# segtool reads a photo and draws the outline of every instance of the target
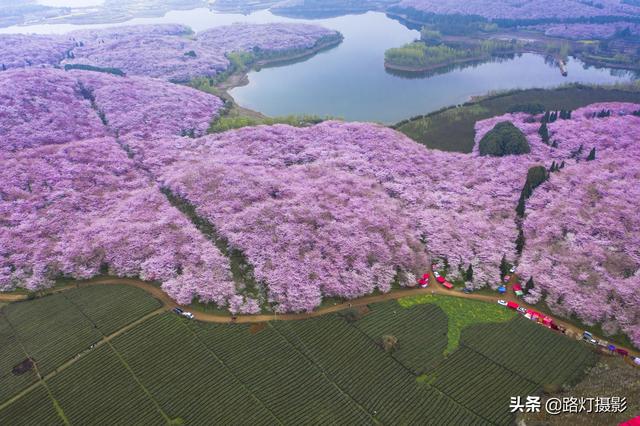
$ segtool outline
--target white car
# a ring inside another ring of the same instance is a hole
[[[509,271],[511,272],[509,273],[513,273],[512,274],[516,272],[516,267],[515,265],[511,267]]]
[[[195,317],[192,313],[188,312],[186,312],[186,311],[181,314],[188,319],[194,319]]]
[[[438,271],[434,271],[433,274],[435,278],[441,277],[440,276],[440,275]]]
[[[507,302],[504,300],[501,299],[497,301],[497,303],[503,306],[507,306]]]
[[[523,307],[519,307],[518,306],[517,311],[523,314],[526,314],[527,310],[527,309]]]

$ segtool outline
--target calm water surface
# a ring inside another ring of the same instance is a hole
[[[388,73],[383,67],[384,51],[419,38],[419,33],[377,12],[317,20],[290,19],[276,16],[265,10],[247,15],[218,13],[208,9],[195,9],[186,11],[172,11],[161,17],[133,19],[123,23],[94,25],[50,24],[0,29],[0,33],[24,32],[43,33],[62,33],[81,28],[99,28],[117,25],[168,23],[186,24],[196,31],[237,22],[311,22],[340,31],[345,37],[342,44],[301,62],[250,72],[248,85],[233,89],[231,93],[239,104],[272,116],[303,113],[341,117],[346,119],[392,123],[415,115],[422,114],[450,105],[464,102],[473,96],[496,90],[537,87],[550,87],[571,82],[596,83],[609,83],[629,81],[634,76],[630,73],[606,69],[586,68],[579,60],[571,59],[567,65],[569,77],[562,77],[558,68],[545,62],[541,55],[525,54],[509,59],[455,69],[427,77],[409,78]]]

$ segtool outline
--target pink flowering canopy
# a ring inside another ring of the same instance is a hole
[[[559,119],[548,124],[550,139],[555,146],[544,145],[538,133],[540,121],[532,122],[527,114],[508,114],[476,123],[476,137],[477,141],[499,121],[510,120],[525,133],[531,146],[531,154],[519,158],[513,165],[524,173],[528,164],[537,163],[549,166],[551,162],[566,161],[566,166],[556,173],[552,173],[550,179],[534,191],[526,206],[523,228],[526,240],[518,271],[524,278],[533,277],[536,287],[527,297],[528,302],[537,303],[545,293],[547,302],[554,312],[567,316],[574,315],[589,324],[601,323],[607,333],[625,332],[636,345],[640,344],[640,313],[637,308],[640,302],[640,216],[638,212],[640,200],[640,169],[637,162],[640,157],[640,118],[632,113],[640,110],[639,104],[610,102],[595,104],[573,111],[570,120]],[[596,160],[585,161],[593,147],[596,151]],[[600,111],[610,111],[610,116],[598,118]],[[476,143],[473,154],[478,156]]]
[[[607,39],[614,36],[617,32],[628,29],[631,35],[637,36],[640,35],[640,24],[625,22],[612,22],[603,24],[587,24],[583,23],[567,24],[559,24],[539,25],[531,28],[542,30],[548,36],[566,38],[575,40],[588,39]]]
[[[403,0],[398,4],[402,8],[409,8],[424,12],[445,15],[455,14],[480,16],[490,19],[508,19],[525,20],[550,18],[559,19],[569,19],[579,17],[618,16],[636,16],[640,10],[638,6],[630,2],[625,2],[621,0],[598,0],[598,8],[591,3],[572,0],[477,0],[473,1],[459,0]]]
[[[119,77],[104,73],[27,68],[0,72],[0,146],[5,152],[43,145],[63,143],[114,134],[122,136],[129,134],[146,138],[187,133],[197,137],[204,134],[211,120],[218,115],[223,105],[222,101],[217,97],[191,88],[145,77]],[[108,128],[103,125],[98,113],[102,113],[108,122]]]
[[[425,249],[434,257],[448,259],[453,274],[473,263],[478,287],[497,280],[500,261],[503,255],[511,256],[515,250],[515,206],[526,174],[512,167],[512,161],[428,150],[389,128],[370,124],[328,122],[309,128],[294,128],[287,126],[255,127],[194,140],[170,138],[151,142],[127,139],[136,159],[156,176],[158,181],[196,206],[199,214],[211,221],[232,244],[247,254],[259,278],[267,284],[273,300],[287,310],[309,310],[318,305],[322,294],[355,297],[377,289],[387,291],[397,267],[406,272],[405,276],[426,270]],[[402,284],[414,284],[410,279]]]
[[[280,311],[310,311],[328,296],[351,298],[389,289],[394,284],[412,286],[433,260],[450,264],[450,277],[473,265],[475,288],[497,283],[502,256],[520,264],[520,273],[537,284],[527,300],[537,302],[544,292],[553,311],[603,325],[608,332],[622,331],[640,345],[639,296],[640,235],[638,210],[640,117],[633,115],[640,105],[624,103],[595,104],[572,112],[571,118],[548,123],[549,145],[538,134],[541,116],[507,114],[476,122],[476,143],[500,121],[511,121],[527,138],[532,152],[521,156],[491,157],[454,153],[426,149],[397,132],[376,124],[327,122],[312,127],[258,126],[203,137],[209,122],[221,112],[222,101],[215,96],[165,81],[216,72],[228,66],[224,52],[258,49],[273,51],[311,47],[328,32],[313,26],[244,25],[223,27],[186,38],[186,27],[169,25],[79,32],[71,37],[73,54],[44,54],[68,46],[50,38],[25,39],[25,52],[34,52],[32,65],[12,59],[10,69],[0,74],[0,290],[47,288],[60,275],[86,279],[102,272],[157,281],[178,303],[213,302],[235,313],[258,313],[266,301]],[[195,208],[197,214],[211,223],[219,235],[244,254],[266,299],[256,300],[230,276],[229,260],[159,191],[162,186]],[[528,198],[522,228],[527,242],[520,258],[515,250],[518,229],[515,209],[530,166],[566,164]],[[51,65],[82,59],[95,66],[123,68],[128,76],[86,71],[53,69]],[[141,50],[137,56],[122,56],[132,44]],[[591,148],[596,148],[596,160],[586,161]],[[183,55],[188,47],[195,55]]]
[[[0,154],[3,166],[0,173],[0,290],[13,290],[17,285],[33,291],[51,286],[54,278],[62,275],[80,279],[91,278],[102,271],[118,276],[133,277],[162,282],[164,290],[178,301],[188,303],[196,296],[205,301],[214,301],[222,305],[236,292],[230,277],[228,260],[177,210],[171,206],[153,183],[140,172],[112,137],[47,146]]]
[[[310,49],[325,37],[338,36],[337,32],[318,26],[306,24],[273,24],[237,24],[217,27],[195,34],[186,26],[174,24],[120,27],[103,29],[74,31],[65,35],[33,36],[0,35],[0,57],[7,68],[34,66],[60,66],[72,64],[80,64],[103,68],[113,68],[130,75],[147,76],[176,81],[186,81],[199,76],[214,76],[228,68],[231,64],[225,55],[237,51],[254,51],[275,52]]]

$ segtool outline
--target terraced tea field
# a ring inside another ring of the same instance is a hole
[[[514,420],[508,409],[510,396],[535,394],[553,378],[553,383],[573,383],[595,359],[588,347],[521,319],[497,318],[491,305],[467,300],[457,308],[466,319],[455,350],[446,356],[450,340],[448,326],[463,323],[449,318],[457,314],[451,304],[430,299],[373,304],[353,317],[340,312],[302,321],[277,321],[258,325],[201,323],[158,311],[159,303],[136,288],[97,286],[68,291],[44,298],[5,306],[0,317],[1,359],[0,424],[189,424],[409,424],[468,425],[509,424]],[[18,376],[10,370],[29,355],[46,368],[41,381],[32,369]],[[116,331],[151,312],[158,313],[120,333]],[[394,336],[396,344],[385,350],[381,344],[383,336]],[[489,310],[485,318],[477,314],[483,305]],[[104,341],[105,335],[117,333]]]

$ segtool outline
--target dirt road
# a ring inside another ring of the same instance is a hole
[[[513,301],[526,308],[537,311],[536,307],[528,305],[520,299],[516,298],[511,288],[513,283],[509,283],[509,291],[505,294],[496,296],[472,293],[468,294],[455,290],[447,290],[437,283],[432,275],[430,279],[430,284],[428,288],[417,288],[398,290],[379,295],[363,297],[331,306],[322,307],[312,312],[306,313],[243,315],[236,316],[235,320],[230,316],[205,312],[189,307],[179,305],[157,286],[141,280],[132,278],[99,278],[83,281],[53,289],[46,293],[56,293],[70,289],[96,285],[130,285],[144,290],[163,303],[164,309],[168,310],[178,307],[193,312],[199,321],[217,323],[255,323],[271,321],[294,320],[303,320],[341,311],[354,307],[359,307],[374,303],[398,299],[404,297],[428,294],[436,294],[494,303],[501,299],[508,301]],[[581,337],[584,330],[554,316],[545,314],[553,319],[556,324],[565,328],[568,336]],[[12,302],[29,299],[27,294],[0,294],[0,301]],[[635,349],[617,346],[627,350],[632,356],[640,356],[640,352]],[[600,339],[597,335],[593,337]]]

